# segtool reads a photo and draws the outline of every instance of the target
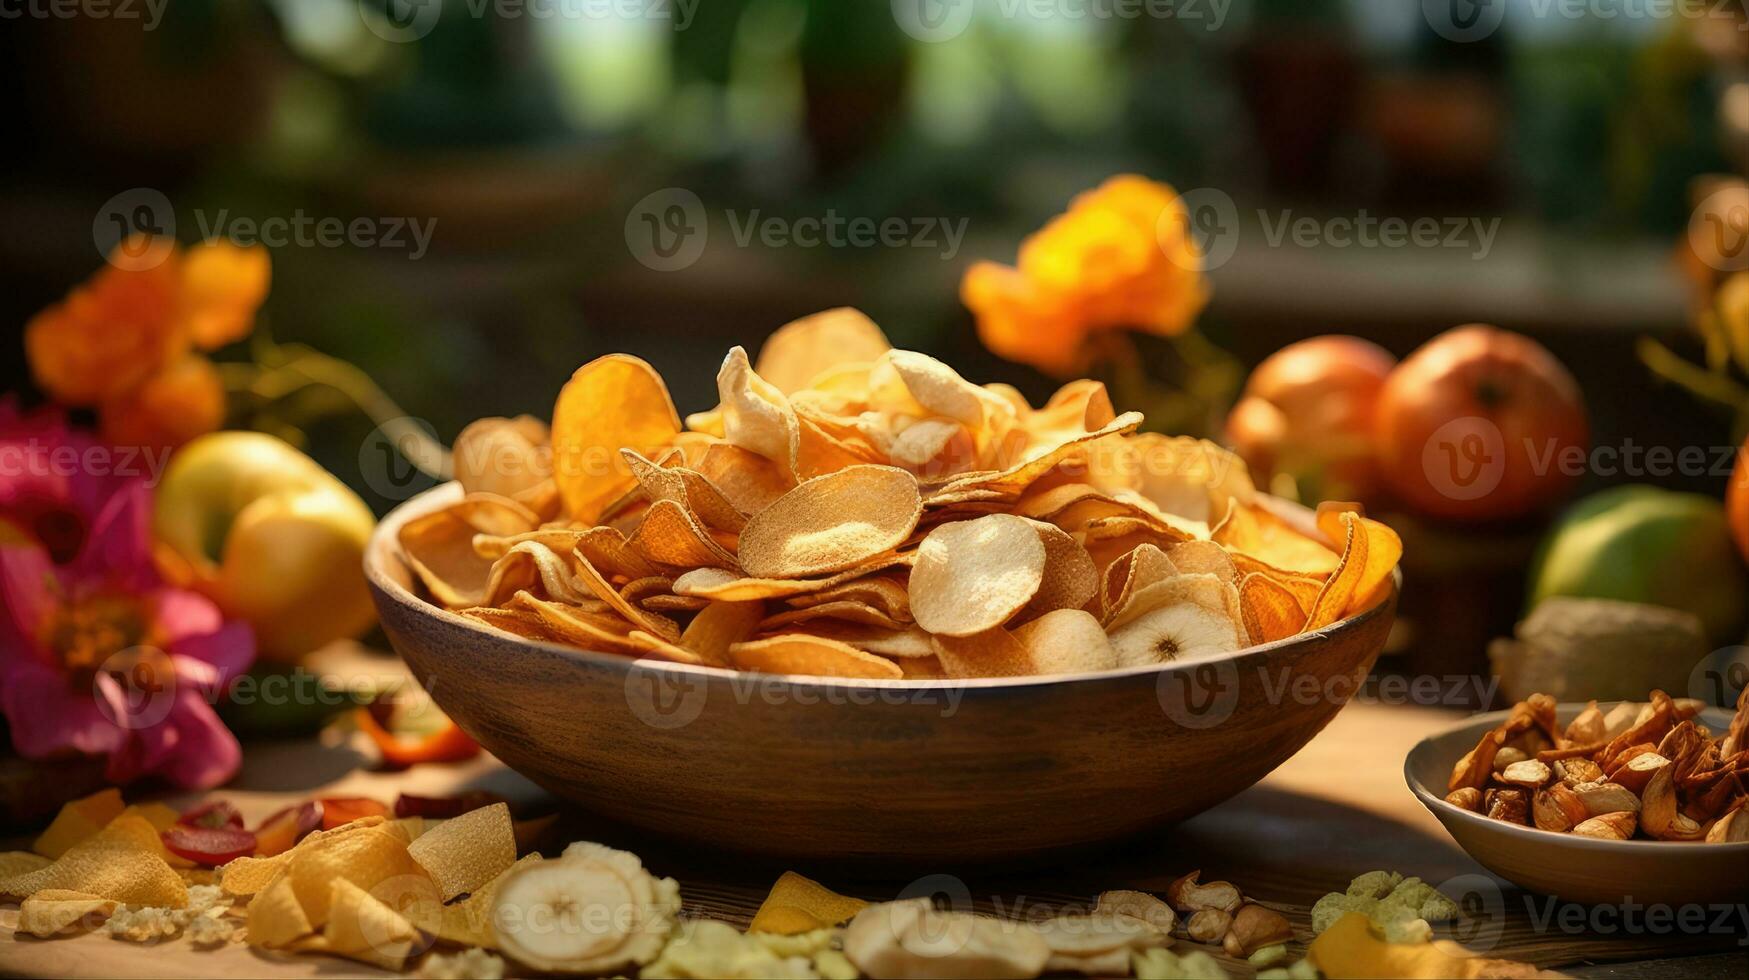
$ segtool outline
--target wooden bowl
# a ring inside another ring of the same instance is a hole
[[[710,846],[789,858],[940,861],[1008,858],[1044,849],[1106,841],[1201,812],[1250,786],[1284,762],[1324,727],[1364,681],[1393,621],[1396,590],[1379,606],[1321,631],[1253,648],[1219,661],[1045,677],[936,681],[880,681],[767,675],[628,658],[526,640],[453,615],[416,595],[396,541],[404,521],[460,499],[459,487],[448,484],[415,497],[384,518],[364,562],[384,631],[438,704],[497,758],[558,796],[626,824]]]
[[[1445,802],[1445,789],[1455,763],[1478,742],[1484,732],[1501,724],[1510,712],[1502,711],[1475,716],[1418,744],[1407,757],[1404,773],[1411,789],[1471,857],[1499,876],[1529,890],[1588,905],[1665,905],[1676,907],[1742,901],[1749,878],[1749,843],[1717,844],[1637,840],[1609,841],[1544,831],[1486,817]],[[1728,728],[1730,713],[1710,708],[1700,718],[1716,732]],[[1572,720],[1586,705],[1564,703],[1557,714],[1563,723]]]

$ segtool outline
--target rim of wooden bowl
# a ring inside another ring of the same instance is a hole
[[[1616,841],[1555,832],[1493,819],[1485,815],[1456,806],[1434,792],[1417,777],[1415,770],[1418,757],[1435,752],[1434,742],[1467,731],[1473,734],[1472,745],[1486,729],[1496,727],[1512,713],[1509,709],[1470,716],[1423,738],[1405,757],[1404,774],[1407,785],[1426,808],[1442,821],[1450,817],[1488,831],[1517,835],[1525,839],[1569,847],[1579,851],[1616,852],[1627,850],[1677,849],[1702,854],[1738,854],[1749,850],[1749,842],[1710,844],[1700,841],[1663,841],[1635,839]],[[1710,706],[1699,714],[1710,726],[1731,716],[1727,709]],[[1588,703],[1564,702],[1557,705],[1557,717],[1569,716],[1585,709]],[[1441,770],[1449,770],[1468,749],[1462,749],[1446,759],[1439,759]],[[1446,827],[1447,832],[1468,853],[1461,840]],[[1622,702],[1599,702],[1599,707],[1609,707]]]
[[[822,687],[915,690],[935,688],[976,689],[1020,689],[1161,674],[1171,671],[1262,656],[1309,642],[1312,638],[1327,638],[1353,630],[1392,609],[1401,586],[1401,569],[1393,572],[1393,589],[1376,605],[1324,628],[1238,650],[1221,658],[1062,674],[958,679],[876,679],[777,674],[681,663],[653,658],[637,658],[531,639],[492,628],[429,602],[395,579],[384,566],[388,561],[400,562],[411,580],[415,578],[399,552],[398,531],[407,521],[460,499],[460,485],[452,481],[429,489],[403,501],[382,518],[368,542],[363,567],[368,581],[382,596],[419,614],[502,641],[510,641],[576,658],[598,666],[649,669],[655,668],[707,678],[765,677],[801,686]]]

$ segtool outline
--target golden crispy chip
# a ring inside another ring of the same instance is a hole
[[[787,634],[735,644],[729,648],[729,659],[738,669],[759,671],[767,673],[835,677],[890,679],[901,676],[901,671],[892,661],[867,653],[845,644],[805,634]]]
[[[892,348],[878,326],[858,309],[842,307],[824,311],[793,321],[778,329],[766,340],[759,353],[755,371],[783,393],[791,394],[813,385],[820,376],[844,365],[873,362]]]
[[[1016,628],[1013,632],[1014,639],[1025,649],[1033,674],[1062,674],[1109,669],[1118,666],[1117,658],[1098,619],[1080,608],[1058,608]]]
[[[847,600],[860,602],[877,607],[889,618],[901,622],[909,622],[911,618],[909,610],[909,594],[905,583],[895,576],[885,575],[870,575],[854,579],[813,592],[794,596],[788,600],[789,605],[800,608],[815,606],[826,603]]]
[[[1046,551],[1045,569],[1039,590],[1020,612],[1020,618],[1030,619],[1055,610],[1080,609],[1092,601],[1099,589],[1100,576],[1091,556],[1071,535],[1052,524],[1036,521],[1030,521]]]
[[[546,545],[535,541],[525,541],[517,544],[493,563],[480,606],[500,606],[519,591],[535,591],[552,600],[573,603],[589,598],[590,594],[578,584],[566,553],[556,553]]]
[[[676,622],[659,614],[647,611],[624,599],[588,561],[578,552],[577,576],[586,588],[611,607],[613,611],[636,627],[672,642],[679,638],[680,630]]]
[[[526,593],[520,593],[512,599],[512,608],[528,610],[537,615],[545,626],[560,642],[583,649],[612,653],[636,655],[644,652],[644,645],[629,638],[635,627],[614,613],[598,613],[575,606],[543,600]]]
[[[789,609],[766,617],[759,625],[759,632],[783,632],[782,627],[799,623],[813,623],[825,620],[841,621],[896,630],[906,625],[891,617],[882,609],[862,601],[845,599],[798,608]]]
[[[516,860],[516,848],[511,818],[507,804],[495,803],[444,821],[408,846],[408,854],[436,882],[445,901],[480,887],[510,866]]]
[[[729,443],[765,457],[786,474],[794,474],[800,450],[800,427],[795,411],[784,394],[754,371],[744,350],[738,346],[730,349],[717,376],[723,437]]]
[[[1024,646],[1005,628],[997,627],[966,636],[933,635],[931,639],[945,676],[954,679],[985,677],[1026,676],[1033,672],[1032,659]]]
[[[737,532],[745,525],[746,518],[719,489],[701,474],[680,466],[664,467],[629,449],[621,451],[642,492],[652,502],[673,501],[707,527]]]
[[[865,901],[833,892],[817,882],[787,870],[774,884],[748,926],[748,931],[785,935],[794,935],[843,924],[869,904]]]
[[[530,863],[542,860],[540,853],[532,853],[521,858],[486,884],[459,901],[446,904],[439,899],[435,885],[428,881],[405,879],[395,883],[403,887],[391,890],[380,887],[372,894],[422,930],[445,942],[463,946],[476,946],[488,949],[498,949],[492,922],[493,905],[499,888],[509,875]]]
[[[48,867],[52,863],[50,859],[34,852],[22,851],[12,851],[8,852],[0,852],[0,881]]]
[[[717,488],[742,514],[753,515],[764,509],[794,486],[794,481],[782,467],[760,455],[725,442],[710,445],[696,465],[699,475]]]
[[[924,658],[934,659],[936,655],[929,633],[914,625],[896,629],[865,625],[841,620],[827,620],[810,623],[807,630],[810,634],[841,642],[866,652],[897,660]]]
[[[1247,631],[1254,643],[1266,643],[1292,636],[1302,631],[1308,618],[1308,611],[1294,591],[1286,585],[1264,574],[1254,572],[1245,576],[1239,587],[1241,606]]]
[[[694,618],[682,634],[678,645],[695,653],[702,662],[715,666],[728,666],[728,648],[751,637],[764,615],[764,603],[758,600],[737,602],[711,600]]]
[[[1235,586],[1211,574],[1179,574],[1134,591],[1127,602],[1107,627],[1110,643],[1120,666],[1130,667],[1179,660],[1210,659],[1242,649],[1249,643]]]
[[[323,944],[311,948],[343,956],[393,971],[401,971],[410,955],[423,945],[423,939],[413,924],[397,912],[351,881],[341,878],[332,882],[329,903],[329,918],[322,931]]]
[[[897,566],[909,565],[914,559],[913,553],[890,553],[876,557],[868,564],[821,578],[797,579],[763,579],[739,575],[723,569],[701,568],[684,573],[675,579],[674,589],[677,594],[699,596],[715,600],[732,601],[785,598],[825,590],[868,574]]]
[[[614,527],[598,526],[581,533],[572,550],[604,576],[619,576],[629,579],[645,578],[657,574],[657,570],[635,550],[630,545],[625,535]]]
[[[251,900],[247,907],[246,926],[247,940],[250,945],[274,948],[282,948],[312,933],[316,927],[311,923],[293,887],[289,873],[277,876]]]
[[[124,814],[115,818],[99,833],[71,847],[50,865],[0,881],[0,894],[26,897],[46,889],[72,890],[135,905],[180,908],[187,904],[187,889],[180,876],[161,856],[158,831],[140,816]]]
[[[1319,521],[1329,534],[1341,529],[1346,540],[1341,559],[1310,611],[1306,630],[1321,629],[1347,616],[1356,614],[1376,604],[1390,587],[1391,574],[1401,557],[1402,544],[1397,534],[1381,523],[1367,519],[1351,511],[1320,510]]]
[[[228,862],[219,869],[218,883],[227,893],[240,896],[257,894],[271,884],[289,865],[291,852],[289,850],[269,857],[241,857]]]
[[[907,426],[888,442],[885,448],[892,463],[926,479],[937,479],[963,473],[976,462],[978,451],[975,432],[964,424],[944,419],[923,419]]]
[[[19,908],[18,931],[42,938],[50,938],[75,926],[81,929],[93,928],[114,911],[118,902],[82,892],[60,889],[44,889],[25,899]]]
[[[877,408],[920,417],[936,417],[950,419],[976,431],[985,428],[989,413],[1012,414],[1012,408],[1006,401],[965,380],[948,365],[930,356],[913,351],[891,350],[875,362],[870,374],[870,404]]]
[[[337,878],[343,878],[367,890],[381,882],[402,875],[425,874],[410,855],[407,841],[381,827],[370,827],[348,833],[306,841],[292,851],[286,873],[292,889],[312,928],[318,928],[327,923],[332,882]],[[431,836],[428,832],[421,840]]]
[[[520,637],[541,642],[564,642],[540,618],[537,613],[524,609],[476,607],[457,611],[461,616]]]
[[[1237,583],[1239,579],[1238,570],[1231,555],[1222,547],[1210,541],[1192,540],[1174,544],[1165,550],[1167,555],[1178,572],[1186,574],[1213,574],[1222,580]]]
[[[1279,516],[1261,506],[1235,507],[1227,521],[1212,537],[1234,554],[1236,562],[1241,554],[1274,568],[1303,574],[1328,575],[1337,567],[1338,555],[1323,543],[1294,528]],[[1341,540],[1345,534],[1338,528],[1334,540]]]
[[[50,859],[58,858],[73,846],[94,836],[124,811],[124,803],[119,789],[110,787],[88,796],[63,804],[53,821],[33,843],[32,848],[36,853]]]
[[[992,514],[975,520],[939,526],[924,539],[910,581],[913,617],[919,626],[936,635],[965,636],[984,632],[1001,625],[1030,602],[1042,586],[1047,556],[1046,548],[1032,522],[1007,514]]]
[[[488,492],[514,498],[546,485],[552,478],[549,429],[543,421],[527,414],[513,418],[482,418],[466,426],[456,437],[451,453],[453,474],[467,492]]]
[[[1059,442],[1024,449],[1019,460],[1006,468],[989,475],[970,475],[957,479],[947,486],[953,490],[984,489],[1019,495],[1042,477],[1061,467],[1070,472],[1087,469],[1087,460],[1099,441],[1111,436],[1133,432],[1143,419],[1139,413],[1130,412],[1117,417],[1099,430],[1071,436]]]
[[[707,566],[733,569],[739,567],[735,556],[723,548],[683,506],[671,500],[659,500],[650,505],[641,523],[628,542],[631,548],[650,562],[674,567],[691,568]]]
[[[949,678],[938,656],[932,653],[926,657],[904,657],[895,661],[900,667],[905,680],[943,680]]]
[[[622,586],[619,591],[622,598],[629,602],[641,603],[654,596],[671,595],[672,578],[656,575],[633,580]]]
[[[1211,442],[1190,437],[1170,437],[1154,433],[1144,433],[1135,437],[1132,444],[1138,455],[1140,470],[1139,493],[1165,512],[1212,527],[1235,505],[1249,505],[1256,494],[1245,463],[1236,454]]]
[[[1106,622],[1107,630],[1115,630],[1144,614],[1164,606],[1192,603],[1220,614],[1238,624],[1243,620],[1236,586],[1232,582],[1214,574],[1176,572],[1145,584],[1132,583],[1120,606]]]
[[[493,563],[478,556],[473,547],[475,529],[446,510],[414,518],[400,528],[398,540],[406,561],[433,597],[442,604],[453,609],[484,604]]]
[[[922,513],[921,498],[915,477],[903,470],[888,466],[857,465],[802,483],[749,520],[741,536],[739,559],[743,568],[754,578],[796,579],[826,575],[864,565],[901,544],[910,533]]]
[[[604,507],[632,487],[635,481],[618,451],[627,447],[647,455],[672,442],[682,429],[664,382],[648,363],[628,355],[615,354],[599,358],[579,368],[560,393],[553,411],[552,436],[554,476],[568,512],[574,521],[593,522]]]
[[[647,595],[638,600],[639,605],[644,609],[660,613],[681,613],[698,612],[707,607],[710,601],[700,597],[675,595],[670,593]]]

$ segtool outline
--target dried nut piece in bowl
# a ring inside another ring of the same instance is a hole
[[[1694,720],[1703,704],[1654,690],[1645,704],[1623,703],[1605,712],[1593,701],[1563,730],[1555,727],[1553,698],[1539,694],[1516,706],[1501,725],[1491,730],[1452,769],[1446,803],[1496,819],[1548,831],[1609,840],[1645,839],[1678,842],[1730,843],[1749,839],[1749,828],[1738,828],[1748,796],[1749,753],[1741,744],[1742,733],[1749,730],[1749,690],[1744,691],[1727,732],[1718,736]]]
[[[1139,413],[1116,414],[1101,383],[1072,381],[1037,409],[1007,386],[974,384],[934,357],[892,349],[877,326],[854,310],[840,308],[779,329],[756,359],[732,348],[717,374],[718,408],[679,420],[662,378],[644,360],[608,354],[579,368],[556,398],[550,429],[534,418],[481,420],[456,444],[463,499],[402,526],[402,556],[432,600],[483,626],[600,652],[751,671],[902,680],[1076,673],[1218,656],[1327,627],[1386,600],[1402,543],[1390,529],[1339,503],[1307,515],[1256,491],[1240,459],[1210,442],[1139,432]]]

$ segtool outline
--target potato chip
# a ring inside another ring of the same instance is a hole
[[[910,578],[913,617],[919,626],[935,635],[964,636],[985,632],[1004,623],[1035,597],[1043,582],[1047,551],[1034,525],[1023,518],[996,513],[974,520],[939,526],[924,540]]]
[[[754,371],[743,348],[733,347],[726,357],[717,377],[722,417],[723,436],[729,443],[764,457],[776,465],[784,473],[793,475],[800,452],[800,425],[795,412],[785,395]]]
[[[680,638],[679,645],[697,655],[701,662],[715,666],[727,666],[729,662],[728,652],[730,647],[751,637],[764,615],[765,604],[758,600],[739,602],[711,600],[688,625]]]
[[[312,933],[315,929],[298,897],[289,874],[282,873],[256,894],[247,907],[246,922],[247,941],[250,945],[281,949]]]
[[[397,972],[402,970],[409,956],[423,945],[423,940],[418,931],[407,919],[346,878],[337,878],[331,884],[328,920],[322,930],[322,950]]]
[[[42,938],[50,938],[76,926],[82,929],[92,928],[113,912],[118,905],[116,901],[81,892],[62,889],[43,889],[25,899],[19,908],[18,931]]]
[[[1253,572],[1245,576],[1239,587],[1241,606],[1247,631],[1254,643],[1266,643],[1296,635],[1304,629],[1309,614],[1306,607],[1289,587],[1265,574]]]
[[[496,950],[498,946],[492,923],[492,913],[497,891],[509,875],[533,862],[542,860],[540,853],[532,853],[521,858],[491,881],[461,900],[446,904],[440,901],[434,883],[409,879],[397,883],[405,886],[399,894],[383,895],[380,886],[376,895],[419,928],[445,942],[463,946],[473,946]]]
[[[268,857],[241,857],[228,862],[219,869],[218,883],[227,893],[240,896],[253,895],[263,890],[286,869],[290,861],[290,850]]]
[[[175,870],[160,856],[158,831],[142,817],[125,814],[117,817],[97,834],[71,847],[50,865],[0,881],[0,893],[23,897],[48,889],[76,891],[134,905],[180,908],[187,904],[187,888]]]
[[[445,901],[478,888],[508,868],[516,860],[516,846],[508,805],[497,802],[444,821],[411,843],[407,853],[436,882]]]
[[[808,630],[809,634],[841,642],[866,652],[897,660],[924,658],[934,659],[936,655],[929,633],[914,625],[896,629],[860,624],[843,620],[826,620],[809,623]]]
[[[37,854],[51,859],[59,857],[73,846],[95,835],[124,811],[124,805],[119,789],[111,787],[85,797],[63,804],[55,818],[31,846]]]
[[[1072,536],[1052,524],[1030,521],[1045,548],[1046,555],[1045,566],[1039,590],[1020,612],[1020,619],[1030,619],[1055,610],[1080,609],[1093,600],[1099,589],[1100,577],[1091,556]]]
[[[701,568],[684,573],[675,579],[674,589],[677,594],[697,596],[715,600],[742,601],[785,598],[825,590],[873,572],[912,562],[911,554],[890,553],[877,558],[867,565],[819,578],[789,579],[764,579],[741,575],[723,569]]]
[[[770,615],[759,624],[759,632],[768,633],[783,632],[785,627],[797,624],[810,624],[800,629],[812,629],[812,624],[823,621],[841,621],[895,630],[905,625],[889,616],[882,610],[866,603],[854,600],[838,600],[812,606],[790,609]]]
[[[628,541],[629,547],[651,563],[684,568],[715,567],[734,569],[740,567],[735,556],[720,546],[684,507],[671,500],[660,500],[651,504],[640,525]]]
[[[543,642],[563,642],[563,638],[553,632],[540,618],[537,614],[529,610],[485,607],[475,607],[457,611],[459,615],[490,627],[527,639]]]
[[[932,653],[926,657],[906,656],[895,661],[900,667],[905,680],[943,680],[949,678],[938,656]]]
[[[696,467],[701,477],[708,481],[743,514],[755,514],[764,509],[794,486],[794,481],[783,467],[757,454],[728,443],[716,443],[705,452]]]
[[[434,599],[452,609],[482,605],[485,600],[493,563],[482,558],[474,551],[473,540],[476,532],[471,526],[446,510],[414,518],[401,527],[397,538],[405,560]]]
[[[915,477],[903,470],[888,466],[857,465],[802,483],[749,520],[741,536],[739,560],[749,575],[762,578],[797,579],[826,575],[866,564],[905,541],[922,513],[921,497]]]
[[[1165,512],[1212,527],[1225,516],[1231,505],[1249,505],[1256,495],[1246,465],[1236,454],[1207,440],[1145,433],[1134,438],[1140,465],[1140,494]]]
[[[791,597],[787,604],[800,608],[810,607],[832,602],[849,600],[863,603],[876,607],[890,619],[900,622],[910,622],[909,595],[906,586],[898,577],[886,575],[868,575],[843,582],[820,590]]]
[[[0,881],[48,867],[52,863],[50,859],[34,852],[20,851],[0,852]]]
[[[824,311],[793,321],[778,329],[766,340],[759,353],[756,370],[782,393],[790,394],[808,387],[828,371],[848,363],[873,362],[892,348],[878,326],[860,311],[846,306]]]
[[[531,416],[524,415],[513,418],[482,418],[466,426],[456,437],[451,454],[453,474],[466,492],[487,492],[513,497],[546,484],[553,477],[549,429],[545,423]]]
[[[569,515],[576,521],[593,522],[603,507],[632,487],[636,482],[618,451],[626,447],[647,455],[672,442],[682,428],[663,380],[650,365],[638,358],[617,354],[601,357],[579,368],[561,391],[553,409],[552,438],[554,476]]]
[[[749,924],[748,931],[785,935],[794,935],[843,924],[869,904],[865,901],[833,892],[817,882],[791,871],[786,871],[776,881]]]
[[[706,526],[738,533],[746,523],[746,516],[713,484],[700,474],[684,467],[665,468],[629,449],[621,452],[643,492],[652,503],[665,500],[674,502]]]
[[[1337,567],[1338,554],[1322,543],[1295,529],[1269,510],[1256,505],[1234,508],[1227,523],[1214,535],[1214,539],[1235,554],[1252,558],[1270,567],[1302,574],[1326,576]],[[1338,528],[1335,539],[1340,540],[1344,533]]]
[[[1133,432],[1143,419],[1139,413],[1131,412],[1118,417],[1099,430],[1075,435],[1044,445],[1026,447],[1019,460],[992,475],[963,477],[949,485],[955,490],[976,489],[992,489],[1015,495],[1021,494],[1036,481],[1060,467],[1070,472],[1085,471],[1088,457],[1100,440],[1113,436]]]
[[[901,676],[901,670],[891,661],[839,642],[805,634],[787,634],[731,645],[728,658],[737,668],[767,673],[833,677],[892,679]]]
[[[525,541],[517,544],[493,563],[480,606],[499,606],[519,591],[534,591],[555,601],[578,602],[588,598],[590,594],[578,584],[569,560],[544,544],[533,541]]]
[[[577,576],[586,588],[611,607],[613,611],[638,628],[672,642],[680,637],[679,626],[672,620],[659,614],[647,611],[624,599],[581,554],[577,553]]]
[[[543,600],[526,593],[520,593],[512,599],[513,608],[529,610],[539,617],[546,629],[566,643],[581,649],[635,655],[645,652],[645,645],[629,638],[635,627],[614,613],[595,613],[579,607]]]
[[[1016,628],[1012,635],[1026,652],[1032,674],[1064,674],[1109,669],[1119,666],[1116,655],[1099,620],[1091,614],[1079,608],[1058,608]]]
[[[388,879],[403,875],[425,874],[409,854],[409,846],[404,839],[379,826],[305,841],[292,851],[286,873],[292,889],[312,928],[319,928],[327,922],[332,882],[339,877],[367,890]],[[431,836],[428,832],[421,841]]]
[[[1024,646],[1007,629],[997,627],[966,636],[934,635],[931,639],[946,677],[958,679],[964,678],[1026,676],[1033,672],[1032,658]]]

